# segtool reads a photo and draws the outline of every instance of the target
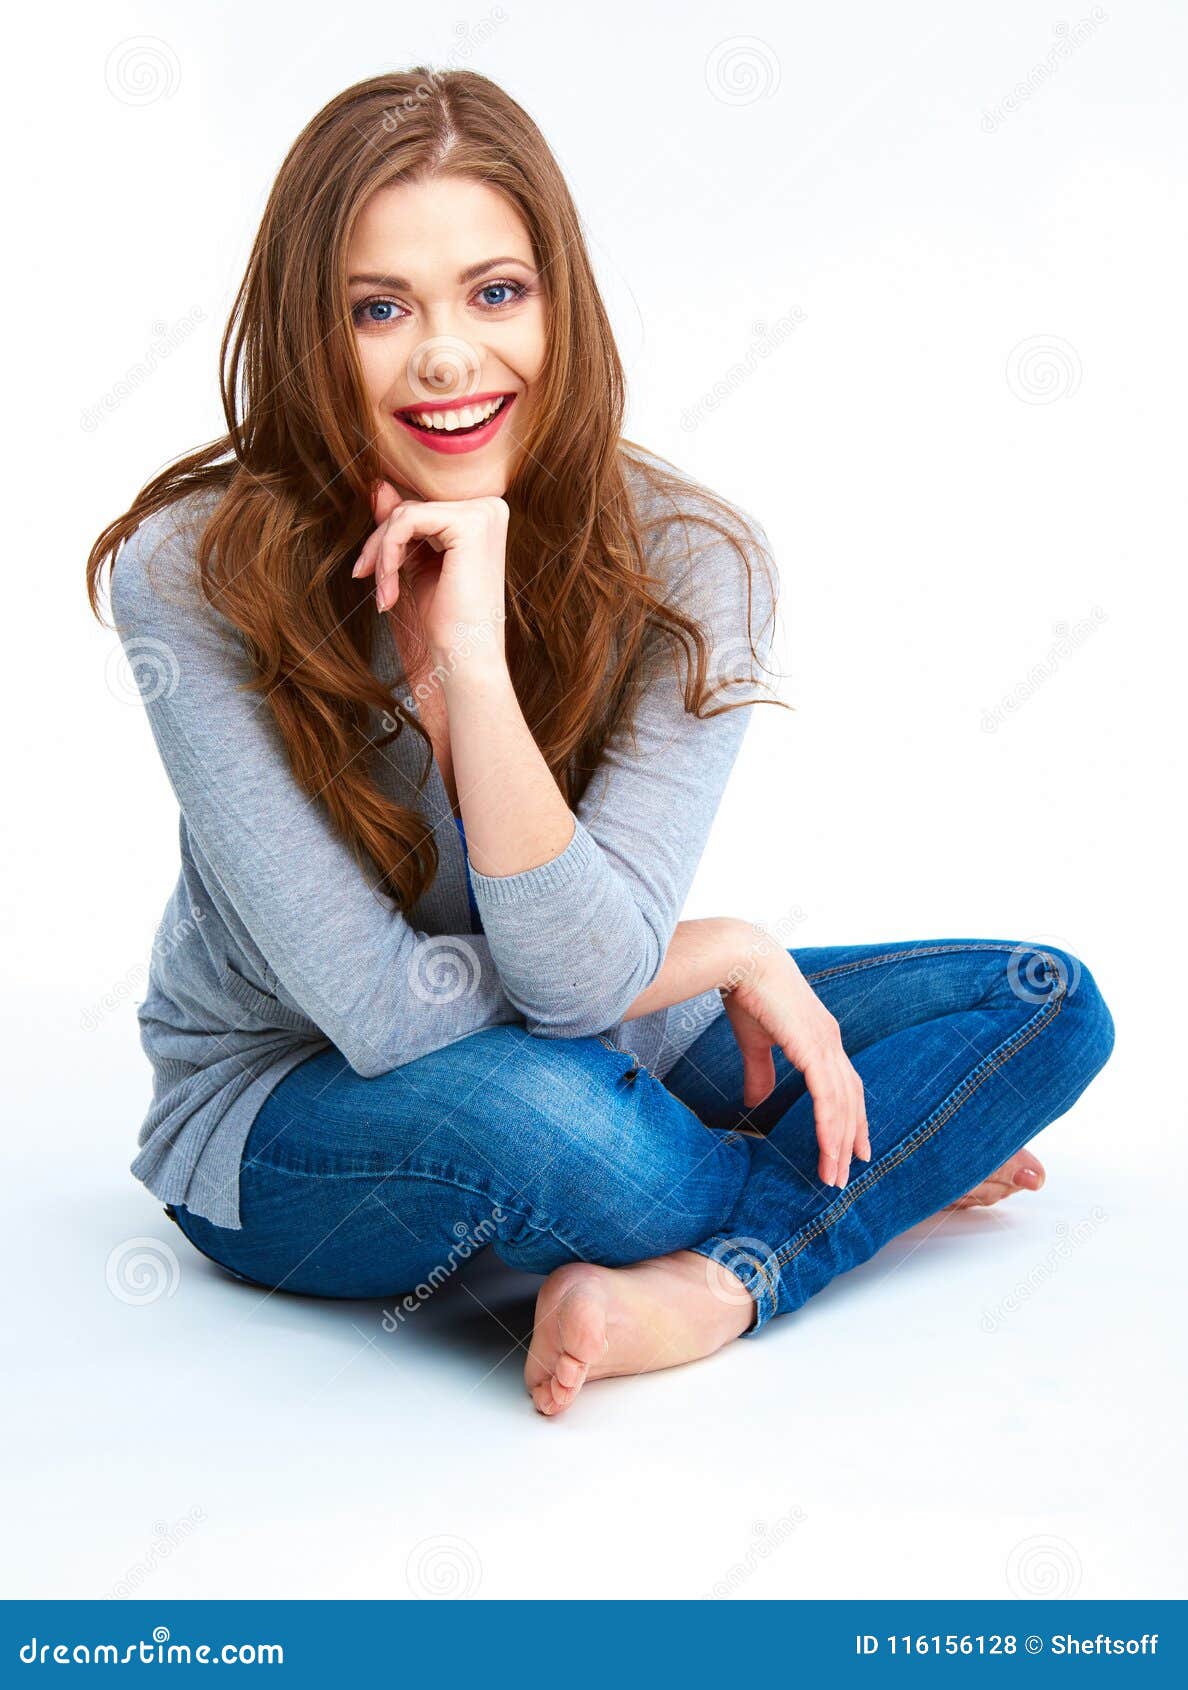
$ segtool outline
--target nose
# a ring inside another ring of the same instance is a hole
[[[427,400],[445,400],[480,390],[483,361],[481,348],[465,335],[430,325],[430,333],[410,353],[407,374],[409,388],[419,398]]]

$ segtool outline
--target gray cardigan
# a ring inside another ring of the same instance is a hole
[[[472,930],[464,847],[436,762],[420,794],[421,741],[406,731],[374,758],[376,780],[391,799],[419,809],[433,825],[441,864],[435,882],[405,918],[364,874],[324,811],[295,781],[269,708],[260,694],[236,690],[251,671],[241,637],[199,591],[194,550],[197,531],[218,494],[190,497],[147,519],[119,551],[112,574],[111,611],[179,807],[180,874],[153,943],[146,997],[137,1009],[141,1045],[152,1067],[153,1091],[131,1170],[156,1196],[228,1228],[239,1228],[239,1162],[254,1116],[279,1079],[310,1055],[333,1044],[359,1076],[374,1078],[488,1026],[516,1022],[545,1039],[607,1033],[661,1078],[722,1006],[716,990],[627,1023],[623,1013],[659,971],[752,710],[740,707],[704,721],[685,711],[670,645],[654,643],[636,722],[636,740],[615,734],[575,811],[574,838],[552,861],[503,878],[469,871],[483,931]],[[666,518],[649,543],[647,571],[665,582],[665,596],[698,616],[710,635],[714,671],[730,675],[746,651],[747,575],[733,546],[698,518],[700,491],[690,479],[678,503],[646,482],[638,448],[624,449],[624,465],[640,516]],[[732,507],[752,538],[752,627],[758,651],[769,654],[774,608],[764,563],[776,577],[767,536],[755,520]],[[395,696],[404,678],[386,617],[380,619],[373,669]]]

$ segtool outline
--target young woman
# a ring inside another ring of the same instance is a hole
[[[157,934],[139,1026],[155,1083],[133,1168],[197,1248],[252,1284],[338,1298],[424,1293],[479,1247],[543,1276],[524,1380],[540,1413],[565,1411],[588,1379],[678,1365],[753,1334],[928,1215],[1043,1183],[1025,1142],[1071,1107],[1112,1050],[1113,1020],[1089,972],[1066,951],[977,938],[792,949],[738,916],[678,920],[769,655],[776,579],[763,527],[621,434],[624,379],[568,189],[527,113],[481,75],[420,69],[352,86],[317,115],[294,144],[274,185],[223,346],[226,436],[159,473],[97,540],[87,567],[91,608],[110,560],[112,611],[180,808],[181,873]]]

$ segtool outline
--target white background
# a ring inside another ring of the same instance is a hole
[[[3,1442],[23,1516],[6,1593],[35,1596],[507,1596],[1169,1596],[1183,1594],[1182,1329],[1177,1321],[1185,1191],[1181,881],[1185,215],[1184,16],[1172,3],[1063,11],[1035,4],[657,4],[341,7],[314,4],[65,4],[8,22],[8,498],[6,698],[10,824],[4,903],[7,1281],[16,1322]],[[414,63],[472,65],[504,85],[538,121],[571,182],[630,372],[629,432],[761,518],[781,563],[785,711],[758,710],[687,910],[796,921],[794,945],[968,936],[1047,940],[1077,953],[1103,988],[1119,1029],[1115,1056],[1075,1108],[1034,1143],[1050,1174],[1043,1194],[917,1228],[788,1319],[694,1367],[591,1386],[562,1421],[533,1415],[519,1376],[535,1280],[481,1261],[392,1336],[375,1306],[256,1295],[195,1254],[127,1171],[150,1086],[134,1023],[153,931],[176,874],[176,810],[143,715],[83,597],[83,558],[98,530],[166,460],[217,433],[216,345],[273,174],[302,124],[349,82]],[[107,1290],[110,1255],[143,1235],[178,1253],[173,1292],[141,1306]]]

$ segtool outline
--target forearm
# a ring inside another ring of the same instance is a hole
[[[660,966],[664,935],[637,905],[628,882],[615,871],[567,805],[524,720],[505,668],[466,662],[445,682],[455,774],[470,858],[471,882],[501,983],[531,1032],[553,1037],[578,1037],[613,1025]]]
[[[515,911],[503,909],[503,898],[484,912],[486,929],[508,991],[532,1026],[576,1036],[577,1020],[592,1013],[598,1025],[639,1018],[717,987],[732,984],[769,939],[762,929],[740,918],[716,917],[677,922],[655,977],[621,1009],[628,992],[614,982],[621,971],[645,980],[655,963],[657,937],[634,906],[624,883],[604,875],[574,906],[572,889],[555,889],[548,900],[554,908],[538,934],[502,928]],[[444,681],[454,770],[471,864],[481,904],[486,902],[482,877],[511,878],[555,861],[575,842],[574,819],[523,717],[505,665],[468,662],[455,667]],[[609,966],[617,939],[630,966],[620,970]],[[567,906],[564,936],[555,931],[561,906]]]
[[[713,917],[678,921],[658,975],[632,1003],[622,1019],[631,1021],[661,1009],[668,1008],[716,987],[732,985],[747,969],[749,960],[761,951],[767,938],[762,929],[740,918]]]
[[[569,845],[574,833],[573,816],[524,719],[506,666],[501,661],[469,660],[457,666],[444,682],[453,766],[471,864],[481,875],[510,876],[551,861]]]

